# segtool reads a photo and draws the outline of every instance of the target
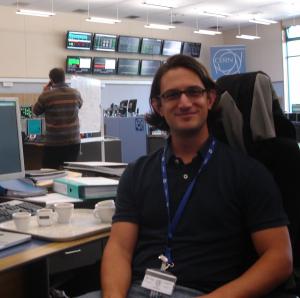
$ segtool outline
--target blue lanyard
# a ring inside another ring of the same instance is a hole
[[[170,244],[173,238],[174,233],[177,225],[179,221],[182,216],[184,209],[190,197],[195,184],[198,177],[210,159],[215,149],[216,141],[213,137],[212,140],[207,151],[205,155],[204,160],[197,172],[195,176],[187,188],[182,198],[174,216],[172,221],[170,215],[170,199],[168,183],[167,175],[166,162],[166,146],[161,159],[161,164],[162,178],[165,196],[165,201],[167,210],[168,222],[168,233],[167,237],[168,239],[167,246],[165,250],[165,255],[168,260],[168,264],[173,265],[173,261]]]

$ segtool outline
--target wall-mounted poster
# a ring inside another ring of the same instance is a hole
[[[220,77],[224,75],[243,73],[246,71],[245,60],[245,45],[227,45],[221,46],[211,47],[210,51],[211,57],[211,73],[214,80],[216,80]]]

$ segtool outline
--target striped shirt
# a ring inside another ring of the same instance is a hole
[[[62,146],[80,143],[80,136],[78,112],[82,105],[82,99],[80,93],[75,89],[68,87],[68,85],[64,83],[54,84],[52,89],[48,91],[44,91],[39,97],[33,108],[33,112],[37,115],[44,113],[46,125],[46,145],[55,146]]]

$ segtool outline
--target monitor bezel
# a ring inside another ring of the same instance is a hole
[[[119,58],[117,64],[117,75],[124,76],[139,76],[140,70],[140,59],[123,58]],[[131,60],[138,61],[138,70],[136,74],[123,74],[121,73],[120,75],[119,70],[119,64],[121,60]]]
[[[98,75],[102,76],[107,75],[109,76],[113,75],[117,75],[118,60],[117,58],[103,57],[94,57],[92,61],[92,72],[94,75]],[[102,59],[115,60],[115,69],[114,73],[102,73],[94,72],[94,65],[95,59],[97,59],[98,58]]]
[[[0,174],[0,181],[2,180],[6,180],[24,178],[25,176],[25,167],[24,163],[23,146],[21,128],[21,123],[20,108],[18,98],[1,98],[0,96],[0,103],[1,101],[14,102],[15,104],[15,108],[17,124],[17,129],[19,148],[19,152],[21,167],[21,171],[7,174]]]
[[[91,74],[92,72],[92,65],[93,61],[92,57],[88,56],[90,57],[82,56],[77,56],[73,55],[75,56],[67,56],[66,61],[66,73],[69,74],[78,74],[82,75]],[[68,59],[70,58],[79,58],[79,59],[83,58],[87,58],[91,60],[91,62],[90,67],[88,72],[72,72],[68,71]]]
[[[147,55],[161,55],[162,52],[163,40],[158,38],[154,38],[142,37],[141,41],[140,42],[140,54]],[[154,53],[148,53],[142,52],[143,44],[143,43],[145,39],[147,40],[151,40],[160,41],[160,49],[158,54]]]
[[[138,54],[140,51],[141,41],[141,37],[134,36],[120,35],[118,37],[117,48],[117,52],[121,53],[132,54]],[[138,39],[139,41],[138,47],[137,51],[120,51],[119,47],[120,45],[120,40],[123,38],[131,38]]]
[[[171,40],[167,39],[169,40],[163,40],[162,48],[161,51],[161,55],[164,56],[170,57],[171,56],[178,54],[180,54],[182,51],[183,42],[178,40]],[[178,53],[170,54],[171,55],[167,54],[164,54],[165,44],[168,42],[179,42],[180,44],[180,49]]]
[[[142,64],[143,66],[143,61],[148,61],[153,62],[151,61],[157,62],[159,63],[159,67],[158,68],[160,67],[162,63],[161,62],[160,60],[154,60],[146,59],[142,59],[140,62],[140,76],[147,77],[152,77],[156,74],[154,73],[153,75],[143,74],[142,73],[142,68],[143,70]]]
[[[96,33],[94,33],[92,45],[92,49],[93,51],[102,52],[113,52],[113,53],[117,51],[118,43],[118,35],[112,34]],[[115,48],[113,50],[109,49],[96,49],[95,46],[95,40],[97,35],[103,36],[114,37],[116,39]]]
[[[201,51],[202,43],[196,42],[186,42],[186,41],[182,43],[181,53],[182,55],[184,50],[184,46],[187,44],[195,44],[199,45],[199,55],[195,56],[189,54],[185,54],[186,55],[191,56],[189,57],[199,58],[201,53]]]
[[[91,32],[88,32],[72,30],[68,30],[66,36],[66,49],[71,50],[87,51],[91,51],[91,50],[93,46],[93,35],[95,35]],[[80,33],[85,34],[90,34],[91,36],[91,40],[90,47],[88,48],[73,47],[69,47],[68,44],[68,39],[69,39],[68,37],[70,32]]]

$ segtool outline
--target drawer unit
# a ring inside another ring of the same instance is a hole
[[[75,269],[93,264],[100,260],[103,252],[103,240],[102,239],[86,244],[80,245],[70,249],[63,251],[52,256],[48,257],[49,274],[54,274],[69,270]]]

